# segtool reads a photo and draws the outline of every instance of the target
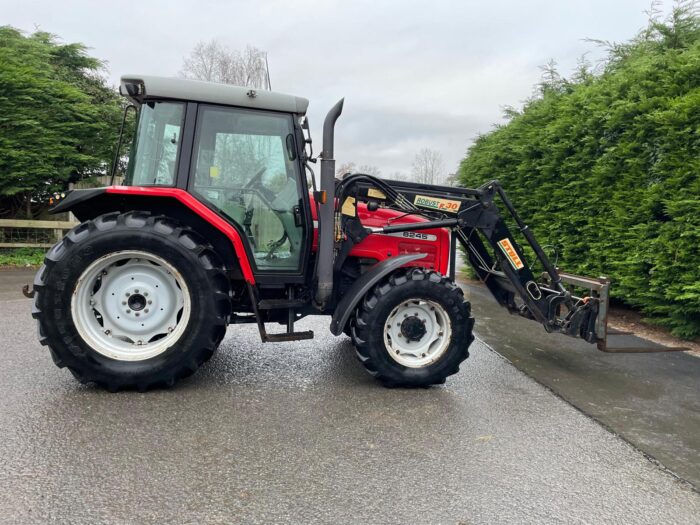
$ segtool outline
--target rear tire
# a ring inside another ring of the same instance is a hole
[[[110,391],[125,389],[147,390],[152,388],[172,386],[177,380],[190,375],[209,359],[224,337],[231,308],[229,284],[221,259],[204,239],[192,230],[165,216],[152,216],[149,212],[136,211],[125,213],[109,213],[83,223],[72,230],[48,252],[34,282],[35,295],[32,315],[37,319],[40,342],[48,346],[55,364],[67,368],[81,383],[94,382]]]
[[[420,268],[411,268],[406,270],[401,270],[374,287],[366,296],[356,311],[353,329],[353,339],[359,360],[371,375],[388,387],[421,387],[444,383],[447,377],[458,372],[460,364],[469,356],[468,348],[474,338],[472,332],[474,320],[470,315],[470,304],[464,298],[463,291],[454,282],[438,273]]]

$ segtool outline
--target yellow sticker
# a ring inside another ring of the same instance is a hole
[[[215,179],[219,177],[219,168],[216,166],[211,166],[210,169],[210,177]]]
[[[428,208],[451,213],[458,213],[460,206],[460,201],[457,201],[426,196],[416,195],[414,199],[414,204],[424,208]]]
[[[368,191],[368,197],[380,199],[386,200],[386,196],[382,191],[375,189],[377,188],[369,188]]]
[[[518,270],[522,269],[524,265],[522,261],[513,246],[511,242],[507,237],[497,242],[499,246],[515,269]]]
[[[342,214],[353,217],[355,216],[355,197],[347,197],[343,203],[341,210]]]

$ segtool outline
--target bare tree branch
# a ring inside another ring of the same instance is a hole
[[[439,183],[443,176],[444,166],[442,155],[437,151],[428,148],[424,148],[415,155],[412,165],[412,177],[415,182],[426,184],[435,184]]]
[[[189,55],[184,58],[180,74],[186,78],[237,85],[262,89],[269,89],[270,85],[267,62],[267,53],[253,46],[247,46],[243,52],[230,49],[216,39],[211,41],[197,43]]]

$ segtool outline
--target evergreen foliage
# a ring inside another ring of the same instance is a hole
[[[641,309],[651,320],[671,328],[674,334],[691,339],[700,333],[700,23],[694,3],[679,3],[665,21],[653,16],[648,27],[629,43],[607,44],[608,56],[600,71],[595,73],[583,62],[572,79],[562,79],[550,62],[536,94],[519,112],[508,107],[505,123],[477,139],[460,165],[459,178],[461,184],[474,187],[494,178],[500,180],[523,217],[543,244],[555,245],[559,252],[559,267],[585,275],[608,275],[613,281],[613,296]]]
[[[121,100],[117,93],[106,85],[100,73],[103,68],[102,62],[87,55],[85,46],[81,44],[60,44],[54,35],[39,31],[27,36],[12,27],[0,27],[0,214],[16,215],[20,209],[29,219],[33,214],[32,209],[46,204],[49,193],[65,189],[70,175],[84,178],[105,173],[108,169],[114,151],[121,119]]]

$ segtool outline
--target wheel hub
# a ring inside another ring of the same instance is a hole
[[[136,312],[140,311],[144,309],[146,305],[146,299],[144,295],[138,294],[130,295],[127,302],[130,309]]]
[[[419,368],[427,366],[441,358],[449,346],[451,338],[451,325],[449,315],[442,305],[435,301],[416,298],[407,300],[396,306],[386,319],[384,329],[384,343],[389,354],[397,363],[410,368]]]
[[[405,318],[401,324],[401,333],[408,341],[420,341],[427,332],[425,327],[426,323],[426,319],[420,319],[417,315]]]
[[[163,259],[145,252],[128,251],[110,254],[97,260],[85,270],[76,284],[71,309],[76,328],[86,342],[97,352],[119,360],[131,361],[147,359],[165,351],[181,336],[189,319],[190,311],[189,293],[183,279],[175,269]]]

